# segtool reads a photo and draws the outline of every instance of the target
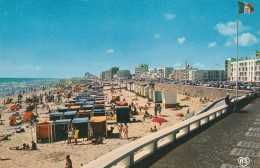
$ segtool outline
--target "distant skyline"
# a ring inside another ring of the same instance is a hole
[[[120,0],[66,0],[62,1],[50,0],[40,0],[36,1],[28,0],[13,1],[3,0],[0,4],[0,78],[8,77],[13,78],[19,77],[42,78],[83,77],[86,71],[96,75],[110,67],[117,66],[121,69],[129,69],[133,74],[136,64],[148,64],[149,68],[162,67],[169,67],[180,68],[185,66],[185,59],[191,67],[203,69],[219,69],[218,63],[224,70],[224,60],[230,57],[236,57],[236,34],[237,0],[198,0],[194,1],[186,0],[166,0],[162,1],[154,0],[145,1],[135,0],[124,1]],[[239,57],[254,57],[254,50],[260,50],[260,0],[248,0],[243,2],[252,3],[254,14],[239,14]]]

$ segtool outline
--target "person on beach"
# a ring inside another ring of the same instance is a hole
[[[32,142],[32,148],[31,146],[30,150],[37,150],[37,146],[35,142],[33,140]]]
[[[160,104],[159,104],[157,108],[159,113],[159,117],[161,117],[161,112],[162,108]]]
[[[89,138],[92,139],[93,137],[93,130],[91,126],[89,126]]]
[[[79,132],[79,130],[75,129],[74,139],[75,141],[75,145],[77,145],[77,141]]]
[[[67,155],[66,158],[65,168],[72,168],[72,162],[69,155]]]
[[[154,115],[157,116],[157,107],[155,105],[154,110]]]
[[[126,123],[125,122],[124,131],[124,139],[127,139],[128,137],[128,127]]]
[[[122,126],[123,127],[121,123],[119,123],[118,127],[119,133],[119,137],[121,140],[122,136],[122,128],[123,130]]]
[[[72,139],[74,134],[73,133],[72,129],[70,127],[67,131],[68,137],[68,144],[71,143],[71,139]]]
[[[155,125],[153,131],[154,132],[158,131],[157,130],[157,127]]]

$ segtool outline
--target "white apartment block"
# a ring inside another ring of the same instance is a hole
[[[260,82],[260,58],[252,58],[254,59],[246,58],[240,58],[242,59],[238,59],[238,81],[241,82]],[[236,81],[237,77],[237,66],[236,59],[234,58],[228,58],[225,62],[225,67],[227,80],[234,82]]]

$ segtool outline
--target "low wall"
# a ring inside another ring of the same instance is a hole
[[[164,90],[176,93],[183,94],[186,92],[190,94],[190,96],[195,96],[203,98],[205,97],[210,99],[213,100],[219,99],[224,97],[228,94],[231,96],[235,96],[236,94],[236,93],[235,89],[226,89],[222,88],[206,87],[199,86],[181,85],[167,84],[159,83],[155,83],[154,85],[154,89],[157,90]],[[244,95],[250,91],[243,90],[239,90],[238,93],[238,95]]]

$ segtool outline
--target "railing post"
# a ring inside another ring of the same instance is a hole
[[[134,154],[131,154],[129,155],[118,163],[117,165],[120,167],[129,167],[134,164]]]

